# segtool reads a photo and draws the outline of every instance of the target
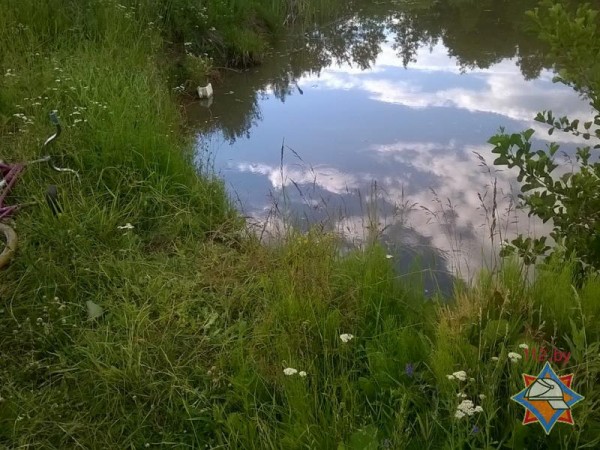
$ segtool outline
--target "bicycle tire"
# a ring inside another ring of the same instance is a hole
[[[0,232],[4,234],[6,241],[5,247],[0,256],[0,268],[2,268],[8,264],[12,258],[17,248],[17,235],[15,231],[9,226],[3,223],[0,223]]]

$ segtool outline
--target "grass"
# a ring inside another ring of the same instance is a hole
[[[29,167],[10,202],[37,202],[21,211],[14,225],[20,236],[19,255],[0,276],[0,446],[8,448],[381,448],[593,448],[598,445],[600,389],[596,385],[600,370],[599,325],[600,279],[591,278],[578,289],[571,285],[572,266],[559,261],[539,266],[536,281],[526,281],[518,264],[507,262],[498,273],[484,273],[469,287],[457,288],[451,304],[425,299],[418,277],[398,279],[384,252],[377,244],[342,256],[336,235],[322,232],[292,233],[267,246],[248,233],[228,202],[221,182],[192,164],[192,143],[181,133],[179,113],[163,59],[178,31],[181,42],[188,42],[182,11],[220,4],[234,15],[206,20],[207,29],[243,14],[251,25],[249,33],[268,33],[268,27],[255,28],[257,12],[289,20],[277,2],[144,2],[119,4],[111,1],[45,2],[3,0],[0,18],[0,152],[7,161],[34,159],[50,129],[46,113],[57,108],[66,130],[51,150],[63,165],[80,171],[82,181],[35,166]],[[575,373],[574,389],[587,397],[574,411],[576,426],[559,425],[548,439],[539,426],[521,426],[523,410],[508,398],[522,388],[522,372],[536,374],[542,363],[509,361],[508,351],[520,352],[521,344],[562,348],[573,354],[563,373]],[[59,185],[64,212],[56,217],[42,204],[47,184]],[[463,393],[484,411],[458,420],[454,417]],[[102,317],[88,320],[87,301],[104,308]],[[466,381],[449,380],[446,376],[462,369],[467,373]],[[229,44],[237,59],[245,59],[243,48]],[[285,376],[285,367],[308,373]],[[339,338],[346,332],[355,336],[346,343]],[[298,10],[294,17],[306,17],[307,11]],[[198,32],[197,41],[212,35]],[[129,222],[134,229],[118,229]]]

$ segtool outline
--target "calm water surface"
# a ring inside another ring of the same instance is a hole
[[[283,216],[302,228],[316,223],[343,233],[349,242],[360,242],[374,222],[399,269],[406,271],[418,255],[422,267],[430,268],[441,284],[452,273],[470,276],[481,266],[491,265],[498,240],[518,232],[539,233],[543,229],[520,212],[511,212],[510,198],[512,173],[493,169],[491,147],[485,142],[502,126],[511,132],[534,128],[540,147],[549,138],[543,126],[532,121],[538,111],[549,109],[576,117],[589,116],[589,106],[567,87],[552,83],[553,72],[546,65],[540,45],[526,32],[524,12],[534,4],[526,1],[456,1],[362,2],[335,21],[310,30],[302,30],[287,36],[261,66],[241,73],[227,73],[222,83],[216,85],[214,101],[190,106],[188,113],[199,134],[199,159],[205,160],[207,153],[242,210],[273,233]],[[500,219],[492,242],[490,230],[494,183]],[[576,144],[572,138],[552,135],[568,153]]]

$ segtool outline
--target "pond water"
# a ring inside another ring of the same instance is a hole
[[[400,271],[408,271],[416,262],[435,276],[425,283],[446,285],[453,274],[469,277],[483,266],[494,264],[499,240],[519,232],[535,234],[543,229],[514,207],[514,173],[495,170],[488,140],[501,126],[512,132],[533,128],[541,149],[549,138],[544,126],[533,121],[537,111],[548,110],[577,117],[589,116],[589,106],[569,88],[552,82],[553,74],[545,62],[541,46],[526,30],[525,11],[536,4],[529,1],[437,1],[357,2],[338,19],[310,30],[295,30],[281,40],[262,65],[242,72],[227,71],[221,83],[215,83],[214,100],[192,104],[186,111],[198,132],[199,159],[206,161],[206,154],[243,212],[261,224],[263,233],[275,232],[283,219],[302,229],[313,223],[341,232],[350,243],[361,242],[375,229]],[[572,138],[554,135],[552,139],[571,152],[577,142]],[[495,215],[497,224],[491,234],[490,230]]]

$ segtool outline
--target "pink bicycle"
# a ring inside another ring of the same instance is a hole
[[[6,241],[5,247],[0,254],[0,269],[8,264],[12,258],[17,248],[17,235],[12,227],[1,221],[13,216],[19,209],[30,204],[5,205],[4,202],[6,198],[19,179],[26,166],[38,163],[48,163],[51,168],[56,171],[74,173],[79,179],[79,174],[75,171],[71,169],[57,167],[53,162],[51,156],[45,156],[39,159],[23,163],[10,164],[0,161],[0,233],[4,234]],[[47,191],[46,196],[48,203],[54,214],[58,214],[61,210],[58,200],[57,190],[56,186],[50,186]],[[44,153],[47,146],[59,137],[62,130],[57,116],[53,111],[49,116],[57,131],[45,141],[42,147],[42,154]]]

